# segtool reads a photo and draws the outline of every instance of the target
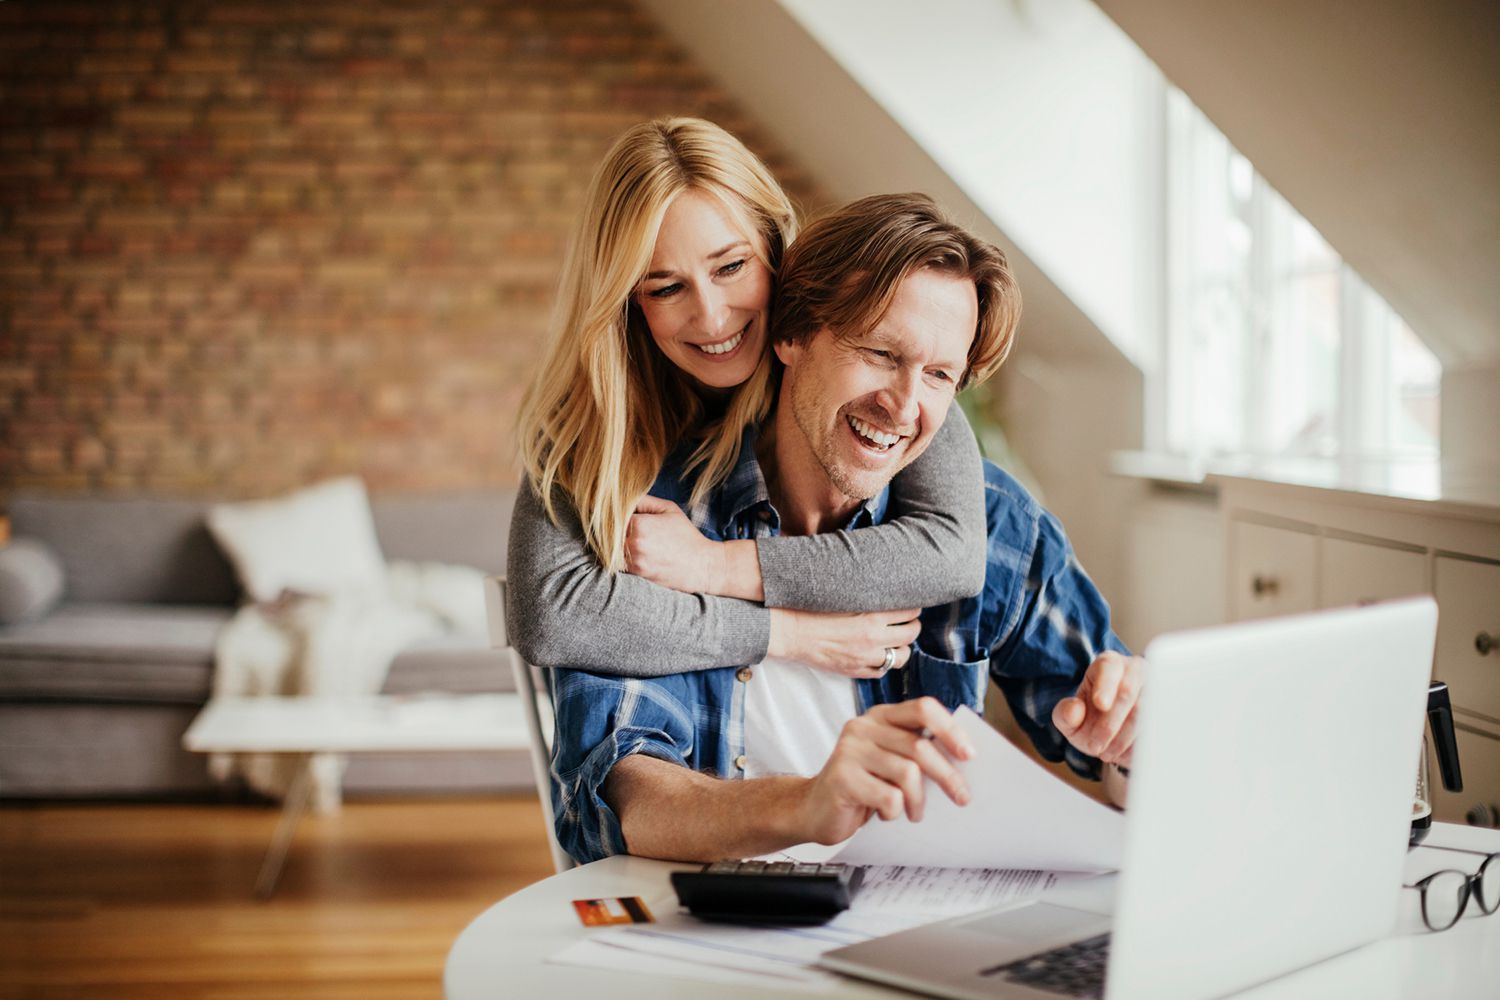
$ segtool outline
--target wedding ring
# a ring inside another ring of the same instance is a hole
[[[886,647],[884,661],[879,669],[881,674],[883,675],[893,668],[896,662],[897,656],[897,647]]]

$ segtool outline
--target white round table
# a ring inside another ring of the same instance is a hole
[[[590,932],[579,923],[572,900],[639,895],[654,912],[676,908],[668,873],[699,866],[623,857],[610,858],[548,878],[501,900],[474,919],[453,944],[445,965],[444,990],[447,1000],[492,1000],[496,997],[606,997],[610,1000],[696,1000],[709,993],[719,1000],[778,997],[800,992],[794,984],[768,988],[558,964],[547,959]],[[1485,917],[1472,902],[1458,926],[1438,935],[1421,928],[1417,892],[1403,892],[1401,922],[1390,937],[1236,995],[1247,1000],[1282,1000],[1312,997],[1358,997],[1362,1000],[1473,1000],[1500,996],[1500,912]],[[1408,856],[1407,881],[1442,868],[1478,869],[1479,856],[1419,848]],[[1500,832],[1435,823],[1430,842],[1500,852]],[[912,994],[844,979],[818,995],[876,998],[908,997]],[[1288,906],[1303,905],[1305,900],[1288,900]]]

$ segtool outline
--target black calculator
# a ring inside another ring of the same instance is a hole
[[[713,863],[696,872],[674,872],[670,878],[682,905],[698,918],[728,922],[790,924],[820,924],[848,908],[864,877],[863,868],[841,864],[752,861],[723,861]]]

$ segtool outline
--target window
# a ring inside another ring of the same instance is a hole
[[[1394,311],[1353,272],[1306,220],[1287,204],[1181,92],[1168,87],[1167,124],[1168,214],[1168,321],[1161,362],[1159,425],[1150,430],[1162,450],[1202,460],[1229,455],[1265,458],[1368,460],[1432,459],[1437,456],[1439,363]]]

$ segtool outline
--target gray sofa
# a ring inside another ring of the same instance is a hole
[[[38,539],[56,554],[65,578],[63,600],[42,618],[0,627],[0,798],[234,796],[240,789],[217,787],[207,773],[206,759],[181,749],[181,736],[210,694],[215,636],[239,603],[240,587],[204,524],[207,501],[145,498],[80,498],[21,494],[8,502],[12,539]],[[495,490],[484,494],[372,497],[375,526],[385,558],[457,563],[502,573],[513,493]],[[532,781],[524,753],[507,754],[359,756],[351,762],[344,784],[347,792],[469,791],[531,788]],[[507,661],[482,636],[453,636],[412,646],[396,657],[385,685],[386,692],[481,692],[513,689]]]

